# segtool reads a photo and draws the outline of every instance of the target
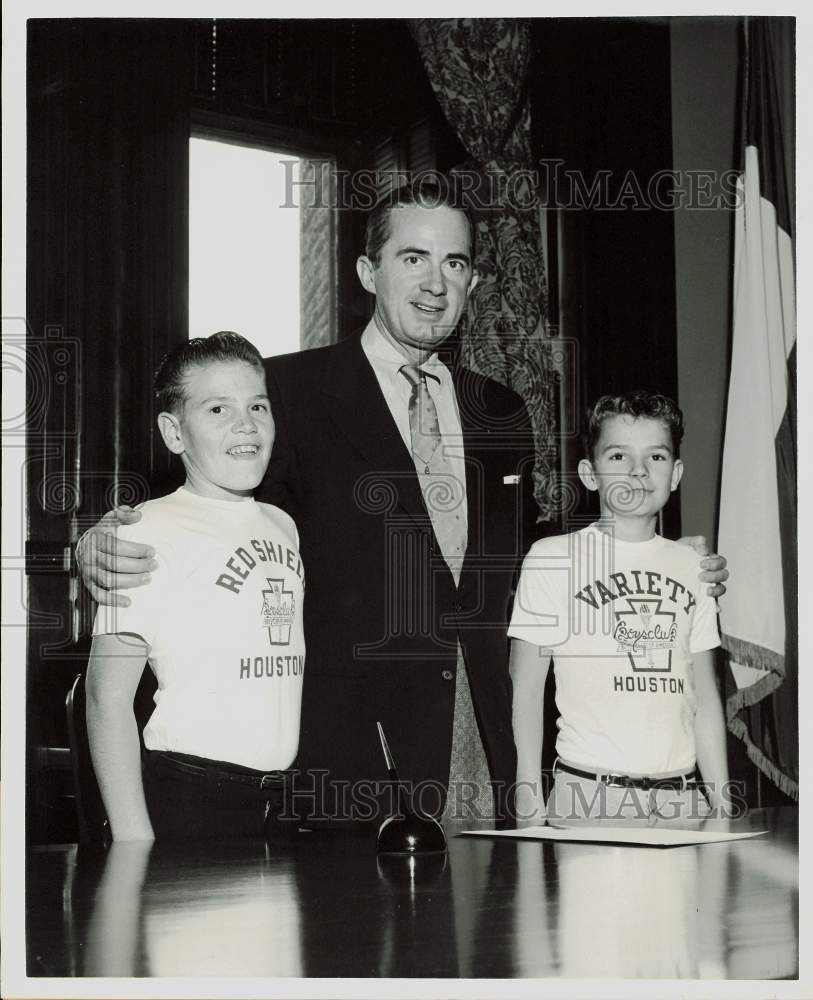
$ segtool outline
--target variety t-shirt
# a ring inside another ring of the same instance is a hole
[[[556,753],[570,763],[591,769],[636,774],[654,774],[691,769],[696,763],[694,729],[696,703],[691,656],[719,645],[715,603],[698,577],[700,557],[689,547],[657,536],[645,542],[624,542],[592,525],[580,531],[535,542],[525,559],[508,634],[541,647],[541,656],[553,656],[559,717]]]
[[[148,749],[180,752],[266,771],[289,767],[297,753],[305,650],[302,617],[304,573],[298,550],[298,535],[292,518],[278,508],[248,498],[235,501],[201,497],[182,487],[172,494],[143,504],[141,522],[118,529],[119,538],[148,543],[155,549],[158,565],[148,584],[126,591],[132,603],[128,608],[99,607],[93,634],[134,634],[146,640],[150,663],[158,681],[154,711],[143,733]]]

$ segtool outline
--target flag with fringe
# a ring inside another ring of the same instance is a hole
[[[796,522],[795,293],[792,200],[793,161],[787,129],[794,124],[783,120],[783,75],[788,54],[793,52],[793,20],[789,18],[749,18],[746,22],[743,99],[743,164],[737,190],[733,303],[733,343],[724,446],[718,548],[728,559],[731,577],[721,610],[721,630],[736,688],[727,700],[727,718],[730,731],[744,742],[750,760],[787,795],[798,799],[798,668]]]

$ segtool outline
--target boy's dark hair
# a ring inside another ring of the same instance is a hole
[[[155,373],[153,386],[160,410],[178,414],[182,409],[186,399],[184,379],[189,368],[213,362],[242,361],[264,373],[263,359],[255,346],[239,334],[229,331],[220,331],[208,337],[193,338],[170,351],[163,359]]]
[[[587,458],[594,461],[594,449],[599,439],[603,422],[609,417],[621,415],[659,420],[665,424],[670,431],[673,455],[677,458],[684,431],[683,416],[681,410],[671,398],[663,395],[642,390],[638,390],[614,396],[606,395],[599,398],[587,411],[583,440],[584,451]]]
[[[367,219],[365,237],[365,253],[375,268],[379,266],[382,248],[391,235],[391,214],[394,209],[413,205],[430,209],[443,206],[462,212],[468,223],[470,239],[470,252],[473,265],[475,230],[472,215],[462,195],[461,186],[454,176],[432,172],[417,175],[412,181],[390,191],[380,199],[371,211]]]

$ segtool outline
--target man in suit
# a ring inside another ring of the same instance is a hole
[[[313,823],[382,818],[388,810],[387,777],[375,724],[381,722],[414,805],[431,814],[466,820],[510,821],[516,760],[512,731],[506,632],[512,581],[534,529],[535,511],[529,486],[534,442],[521,398],[499,384],[453,364],[444,348],[478,279],[473,267],[473,225],[448,188],[425,184],[400,188],[374,209],[368,221],[365,253],[356,262],[361,285],[375,296],[375,313],[362,334],[331,346],[267,360],[266,369],[276,433],[270,466],[257,498],[280,505],[295,518],[306,575],[304,618],[307,651],[299,758],[301,774],[293,792],[298,816]],[[118,512],[99,526],[80,561],[92,594],[110,604],[124,600],[105,589],[136,583],[147,565],[142,548],[120,546],[118,556],[103,528],[132,517]]]
[[[270,359],[266,367],[277,435],[263,497],[289,510],[298,525],[307,577],[305,612],[307,663],[299,762],[308,773],[325,766],[337,791],[347,789],[349,811],[360,817],[370,792],[363,780],[386,781],[375,723],[380,720],[397,759],[401,778],[412,786],[419,808],[442,815],[450,777],[456,796],[445,815],[506,815],[515,764],[504,631],[512,580],[522,548],[520,533],[534,526],[532,508],[527,504],[533,442],[525,407],[519,397],[493,381],[442,361],[443,345],[456,326],[477,277],[473,269],[471,223],[441,188],[401,188],[370,215],[365,253],[356,263],[361,284],[375,296],[375,314],[361,335],[327,348]],[[420,421],[437,427],[439,435],[421,434]]]

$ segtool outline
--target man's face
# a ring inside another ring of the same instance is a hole
[[[245,362],[237,360],[189,367],[184,380],[185,400],[182,415],[162,414],[158,421],[167,446],[175,453],[181,455],[186,469],[187,486],[198,495],[219,499],[234,499],[251,494],[265,474],[274,438],[274,426],[263,372]]]
[[[582,460],[578,471],[587,488],[598,491],[603,515],[619,518],[653,518],[665,505],[671,492],[676,489],[682,474],[682,463],[674,456],[669,428],[660,420],[643,417],[637,418],[626,415],[616,415],[604,419],[592,461]]]
[[[390,213],[390,236],[382,248],[379,265],[375,267],[367,257],[361,256],[356,264],[359,277],[365,289],[376,296],[375,319],[380,329],[393,340],[408,359],[419,362],[437,349],[456,327],[468,297],[477,280],[472,268],[468,220],[463,213],[445,206],[431,208],[411,205],[395,207]]]

